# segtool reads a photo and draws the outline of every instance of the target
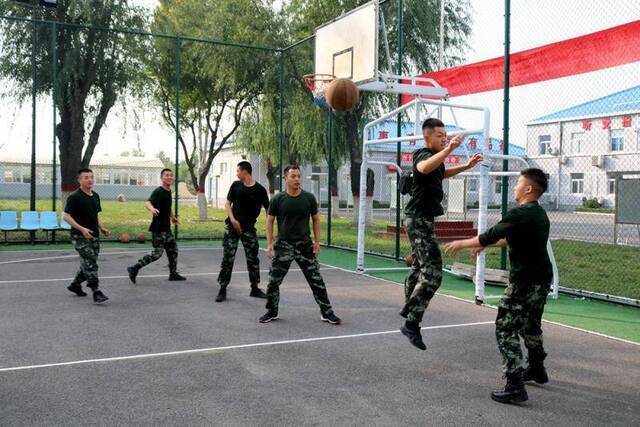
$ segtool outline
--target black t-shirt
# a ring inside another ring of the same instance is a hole
[[[445,168],[442,162],[438,167],[428,174],[422,174],[417,169],[418,163],[428,159],[435,154],[429,148],[421,148],[413,152],[413,182],[410,200],[405,207],[405,214],[414,217],[423,217],[432,218],[445,214],[441,204],[444,194],[442,186],[442,182],[444,178]]]
[[[101,210],[100,198],[98,194],[94,191],[91,196],[80,189],[78,189],[68,196],[64,212],[69,214],[78,224],[93,231],[93,236],[97,238],[99,237],[99,229],[98,214]],[[71,232],[76,232],[78,231],[72,228]]]
[[[158,187],[153,191],[148,200],[154,207],[160,211],[158,215],[153,217],[149,230],[152,232],[170,232],[171,230],[170,215],[171,217],[172,198],[171,191],[167,190],[162,187]]]
[[[285,191],[276,194],[271,200],[269,208],[269,215],[277,218],[278,232],[277,239],[290,242],[310,241],[310,231],[309,222],[310,216],[318,214],[318,206],[315,198],[312,194],[302,190],[298,196],[291,196]]]
[[[517,207],[507,212],[500,222],[479,236],[480,244],[487,247],[503,238],[507,240],[509,247],[509,257],[511,266],[510,273],[510,282],[516,285],[534,285],[551,283],[553,276],[552,266],[547,251],[547,243],[549,235],[550,223],[545,210],[536,202],[531,202]]]
[[[261,208],[269,208],[269,199],[267,191],[261,184],[257,183],[249,187],[244,185],[241,181],[235,181],[230,188],[227,196],[227,200],[232,203],[232,211],[234,216],[240,223],[243,228],[250,228],[254,227],[257,218],[260,214]]]

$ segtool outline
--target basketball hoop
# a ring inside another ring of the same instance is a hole
[[[303,76],[306,85],[313,95],[313,104],[320,106],[326,106],[327,104],[324,93],[327,87],[335,78],[335,76],[328,74],[308,74]]]

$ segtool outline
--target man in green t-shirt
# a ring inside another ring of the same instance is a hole
[[[70,235],[75,249],[81,257],[80,268],[73,281],[66,289],[82,297],[87,295],[82,289],[81,283],[86,281],[88,287],[92,290],[94,303],[99,304],[105,303],[109,298],[98,288],[99,284],[97,259],[99,255],[100,247],[99,232],[105,236],[109,236],[109,230],[102,226],[99,221],[98,215],[101,211],[100,198],[98,194],[92,190],[94,183],[94,175],[92,169],[85,168],[78,170],[78,180],[80,188],[69,195],[66,202],[64,213],[64,220],[71,225]]]
[[[143,267],[159,259],[166,249],[170,273],[168,281],[182,281],[187,279],[178,273],[177,266],[178,249],[175,237],[171,231],[171,224],[178,224],[180,220],[172,213],[172,199],[171,186],[174,181],[174,174],[171,169],[166,168],[161,171],[161,177],[162,185],[154,190],[144,205],[147,210],[153,215],[153,218],[149,230],[152,234],[152,251],[143,257],[135,264],[127,268],[128,274],[131,282],[135,283],[139,270]]]
[[[503,360],[503,370],[508,380],[504,389],[494,391],[491,395],[492,399],[502,403],[521,402],[529,399],[523,381],[534,381],[542,385],[549,381],[543,362],[547,355],[543,347],[541,324],[543,311],[553,278],[552,266],[547,251],[550,223],[545,210],[539,205],[538,200],[547,189],[549,180],[541,169],[530,168],[522,171],[517,184],[514,189],[514,196],[519,205],[508,212],[499,223],[475,238],[451,242],[445,245],[445,252],[454,253],[466,248],[472,248],[472,257],[488,246],[509,247],[510,273],[509,282],[500,303],[496,320],[496,336],[499,350]],[[521,336],[528,351],[528,367],[523,371],[519,336]]]
[[[335,315],[328,298],[326,287],[320,273],[317,257],[320,251],[320,218],[315,197],[301,188],[301,174],[298,166],[290,165],[284,169],[284,177],[286,185],[286,190],[273,196],[270,203],[266,226],[267,244],[267,255],[272,259],[267,290],[267,312],[259,320],[262,324],[278,319],[279,291],[279,286],[287,273],[292,261],[296,261],[303,273],[321,310],[321,320],[333,324],[340,324],[341,320]],[[277,220],[278,229],[277,239],[274,245],[273,223]],[[310,217],[313,222],[314,242],[310,237],[309,221]]]

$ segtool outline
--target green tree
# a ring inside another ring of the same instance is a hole
[[[59,149],[63,197],[77,187],[76,173],[79,168],[89,166],[95,149],[100,139],[100,134],[109,114],[119,97],[133,92],[138,81],[143,43],[139,38],[120,33],[94,29],[90,27],[107,28],[111,27],[144,30],[147,26],[144,9],[130,5],[127,0],[108,0],[98,1],[66,0],[59,3],[55,10],[45,10],[41,8],[27,9],[13,2],[0,2],[0,15],[31,16],[42,19],[52,19],[58,21],[58,30],[55,35],[57,96],[54,100],[59,112],[56,134]],[[0,76],[16,84],[9,85],[6,94],[22,102],[28,99],[32,89],[31,68],[31,23],[2,19],[0,26],[3,40],[0,52]],[[36,28],[36,89],[39,96],[50,95],[54,83],[51,70],[53,59],[51,25],[38,24]],[[88,27],[78,28],[78,24]]]
[[[266,71],[273,60],[274,52],[186,40],[156,39],[147,69],[152,78],[157,82],[153,97],[161,109],[164,122],[174,130],[179,129],[179,140],[191,182],[198,192],[199,215],[201,219],[207,218],[207,200],[204,192],[206,179],[213,161],[220,151],[231,141],[241,122],[243,114],[256,100],[264,83]],[[157,32],[255,45],[268,45],[272,43],[273,15],[271,2],[258,0],[162,0],[155,12],[152,29]],[[180,117],[175,121],[176,67],[176,54],[178,48],[180,53]]]

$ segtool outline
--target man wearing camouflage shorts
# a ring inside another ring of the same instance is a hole
[[[262,208],[267,209],[269,205],[268,193],[264,187],[252,178],[252,165],[245,160],[237,164],[236,175],[238,179],[230,187],[225,205],[228,217],[225,221],[225,230],[223,240],[224,251],[218,281],[220,288],[215,300],[217,302],[226,301],[227,287],[230,282],[239,239],[243,244],[251,289],[249,296],[259,298],[266,298],[266,294],[258,287],[260,282],[259,251],[258,239],[255,224]]]
[[[99,288],[98,267],[97,260],[100,250],[99,231],[105,236],[109,236],[109,230],[102,226],[99,221],[98,215],[101,210],[100,199],[98,194],[92,190],[94,183],[94,175],[91,169],[83,168],[78,171],[78,181],[81,187],[69,195],[65,206],[64,215],[65,221],[71,225],[70,235],[75,249],[81,257],[80,268],[73,281],[66,289],[82,297],[87,295],[82,289],[81,283],[86,281],[88,287],[92,290],[94,303],[101,304],[107,302],[108,298]]]
[[[272,198],[269,208],[266,231],[267,239],[267,255],[272,259],[267,290],[267,312],[259,320],[262,324],[278,319],[279,295],[279,288],[290,267],[294,259],[302,271],[310,287],[321,312],[321,320],[336,325],[342,322],[334,313],[328,298],[326,287],[319,270],[319,264],[317,259],[320,249],[320,218],[315,197],[301,188],[301,175],[299,167],[291,165],[285,168],[283,173],[286,185],[286,191],[280,192]],[[274,245],[273,225],[276,218],[278,226],[277,240]],[[311,216],[313,222],[314,242],[310,238],[309,220]]]
[[[472,248],[472,257],[488,246],[509,247],[510,272],[508,285],[501,300],[495,324],[498,347],[503,359],[503,371],[508,381],[503,389],[492,391],[491,399],[503,403],[522,402],[527,400],[528,396],[524,385],[524,381],[534,381],[542,385],[549,380],[543,362],[547,355],[543,346],[541,323],[545,303],[553,278],[553,272],[547,249],[550,224],[545,211],[538,203],[539,197],[547,190],[548,182],[545,174],[541,169],[523,169],[514,190],[515,198],[519,205],[508,212],[498,224],[476,238],[452,242],[445,245],[445,252],[455,253],[462,249]],[[528,367],[523,370],[519,336],[521,336],[528,351]]]
[[[426,350],[420,331],[420,324],[427,306],[442,282],[442,258],[434,230],[434,218],[444,213],[441,204],[443,197],[442,181],[473,167],[482,160],[481,155],[476,154],[464,165],[447,169],[444,166],[444,161],[462,142],[464,136],[458,135],[446,146],[447,136],[444,123],[436,118],[428,118],[422,125],[425,147],[417,150],[413,154],[413,181],[411,191],[411,198],[405,209],[405,224],[412,248],[413,261],[409,275],[405,280],[405,305],[399,314],[407,319],[400,330],[409,340],[411,344],[422,350]]]
[[[172,199],[171,186],[174,181],[174,172],[170,169],[166,168],[161,171],[161,179],[162,185],[154,190],[149,198],[145,203],[144,207],[152,213],[153,217],[149,230],[152,234],[152,251],[143,257],[135,264],[127,268],[128,274],[132,283],[136,283],[138,273],[141,268],[159,259],[166,250],[170,274],[168,280],[171,281],[182,281],[187,279],[177,272],[177,264],[178,250],[175,238],[171,231],[171,224],[178,224],[179,220],[174,215],[172,211]]]

